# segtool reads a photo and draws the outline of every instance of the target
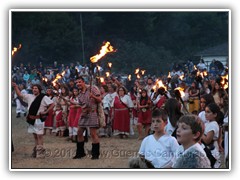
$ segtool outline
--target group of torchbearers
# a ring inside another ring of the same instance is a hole
[[[169,81],[159,83],[159,79],[154,81],[150,76],[145,83],[138,79],[134,83],[129,93],[122,83],[113,78],[107,78],[104,83],[97,83],[98,86],[92,84],[88,85],[85,82],[84,78],[80,76],[75,80],[75,84],[78,90],[77,101],[74,101],[70,98],[65,98],[59,95],[58,97],[64,101],[71,104],[72,107],[81,107],[81,114],[78,118],[77,127],[76,155],[72,158],[76,159],[80,159],[86,156],[84,148],[84,132],[87,127],[90,131],[90,135],[92,140],[92,159],[98,159],[100,155],[100,146],[99,139],[100,133],[106,134],[110,136],[117,135],[121,138],[126,138],[134,133],[133,125],[137,125],[138,139],[142,140],[152,132],[151,126],[152,116],[152,112],[157,109],[165,109],[168,113],[169,118],[166,127],[166,132],[173,135],[176,128],[173,121],[172,122],[171,117],[176,115],[177,111],[172,109],[175,105],[180,106],[180,110],[182,114],[197,114],[203,110],[201,106],[200,90],[197,85],[197,81],[192,83],[191,87],[187,88],[182,87],[183,83],[178,84],[182,89],[177,88]],[[29,123],[28,132],[33,134],[35,142],[32,156],[35,157],[40,158],[44,157],[43,135],[45,126],[44,123],[46,116],[55,106],[54,101],[48,97],[41,93],[42,87],[38,85],[32,85],[32,94],[25,94],[21,93],[16,83],[13,82],[12,85],[18,97],[28,103],[28,109],[27,122]],[[219,106],[225,112],[223,105],[224,105],[222,92],[227,93],[227,91],[220,87],[221,84],[219,80],[215,80],[213,89],[215,89],[215,93],[206,91],[201,95],[208,94],[214,96],[214,103],[219,102]],[[105,121],[106,126],[100,128],[99,114],[98,109],[99,104],[101,103],[104,109]],[[184,96],[182,96],[182,91],[186,92]],[[189,96],[187,101],[186,96]],[[204,87],[202,85],[201,91]],[[228,95],[225,93],[224,97]]]
[[[104,135],[112,136],[113,135],[123,138],[127,138],[134,133],[133,125],[137,125],[138,139],[143,140],[152,133],[158,136],[157,132],[159,131],[161,136],[162,130],[154,129],[151,125],[153,124],[152,120],[159,116],[166,123],[163,132],[171,136],[176,137],[178,126],[178,121],[183,116],[189,114],[194,114],[199,116],[206,127],[200,130],[210,130],[201,137],[196,138],[202,140],[202,144],[208,146],[214,142],[215,151],[223,151],[222,144],[222,136],[223,132],[228,132],[227,128],[223,128],[224,113],[227,120],[228,114],[228,71],[224,77],[209,81],[203,71],[198,71],[196,68],[195,79],[189,88],[179,76],[169,77],[165,81],[157,79],[148,78],[144,81],[139,75],[135,73],[137,78],[133,85],[132,83],[130,92],[128,92],[124,85],[116,79],[112,77],[107,77],[103,82],[98,73],[96,79],[96,83],[93,83],[94,79],[90,73],[90,85],[86,84],[85,79],[79,75],[74,82],[77,88],[77,96],[72,91],[72,98],[63,96],[55,86],[60,77],[54,79],[54,86],[57,96],[62,102],[61,107],[65,112],[65,120],[69,129],[71,128],[71,134],[77,130],[76,139],[76,153],[73,159],[80,159],[86,156],[84,145],[85,141],[84,136],[84,132],[89,128],[92,144],[91,159],[99,159],[100,153],[100,143],[99,136]],[[45,126],[45,121],[53,109],[57,107],[51,98],[42,93],[42,87],[37,84],[32,84],[32,94],[26,94],[21,92],[17,84],[12,81],[12,85],[18,97],[28,104],[28,113],[26,117],[28,124],[28,132],[33,134],[35,142],[32,155],[35,158],[45,158],[45,149],[43,145],[43,138]],[[68,114],[68,108],[66,104],[73,108],[80,108],[80,113],[75,120],[75,127],[69,128],[70,113]],[[219,167],[219,157],[215,156],[210,167]],[[97,62],[103,55],[99,54],[91,58],[92,63]],[[164,110],[167,114],[168,118],[166,119],[162,112],[156,112],[156,110]],[[113,49],[105,47],[106,52],[111,52]],[[158,162],[153,167],[159,167]],[[208,116],[209,112],[215,116]],[[225,135],[225,144],[228,140]],[[225,150],[225,154],[228,155],[228,150]],[[210,94],[211,98],[205,96]],[[127,83],[132,82],[128,79]],[[209,100],[209,104],[205,103]],[[222,112],[223,116],[219,116]],[[211,123],[214,121],[218,123]],[[140,150],[144,148],[141,146]]]

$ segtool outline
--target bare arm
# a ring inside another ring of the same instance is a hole
[[[43,114],[47,114],[50,110],[54,108],[55,104],[53,102],[47,109],[46,111],[40,113]]]
[[[214,131],[211,131],[206,134],[208,135],[203,135],[202,137],[202,141],[206,144],[210,144],[212,142],[214,134]]]
[[[12,82],[12,86],[13,86],[16,93],[18,97],[23,98],[23,96],[21,92],[18,87],[18,85],[14,82]]]
[[[90,98],[94,98],[98,104],[99,103],[102,101],[101,95],[97,96],[96,96],[92,93],[90,93]]]

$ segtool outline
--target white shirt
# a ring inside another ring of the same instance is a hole
[[[38,116],[39,114],[39,113],[44,111],[48,108],[46,107],[53,103],[53,102],[49,97],[45,96],[44,96],[41,102],[39,109],[37,113]],[[28,103],[28,111],[33,101],[35,100],[36,96],[32,94],[22,94],[23,96],[23,100]]]
[[[198,116],[202,121],[204,124],[208,123],[208,121],[206,119],[205,115],[205,111],[201,111],[198,115]]]
[[[174,162],[172,167],[177,168],[189,168],[194,164],[195,167],[198,168],[210,168],[210,163],[203,148],[199,143],[195,143],[195,144],[189,147],[188,149],[184,150],[184,148],[181,144],[176,151],[175,161]],[[190,156],[191,152],[192,153],[199,157],[199,159],[201,159],[202,160],[198,162],[194,162],[193,160],[197,160],[192,157],[194,156]],[[189,157],[187,160],[188,154],[189,152]],[[186,156],[185,158],[184,155]]]
[[[110,101],[110,96],[111,95],[107,94],[103,97],[102,101],[104,110],[105,109],[108,108],[110,109],[110,104],[111,106]]]
[[[143,139],[141,146],[139,150],[139,154],[145,156],[145,159],[149,160],[153,164],[155,168],[158,168],[171,167],[175,157],[175,153],[179,146],[179,145],[176,139],[173,137],[169,135],[165,135],[161,136],[157,141],[154,136],[155,135],[150,135]]]
[[[206,65],[203,63],[199,63],[197,66],[198,69],[200,70],[207,69]]]
[[[170,121],[168,116],[168,122],[166,126],[165,125],[165,130],[166,134],[171,135],[172,135],[173,131],[174,133],[175,127],[172,126]]]
[[[212,121],[205,124],[205,129],[204,134],[206,135],[208,132],[213,131],[214,131],[214,133],[213,140],[217,140],[219,136],[219,126],[217,122],[216,121]]]
[[[217,142],[219,135],[219,126],[217,122],[216,121],[212,121],[205,124],[205,129],[204,134],[206,135],[208,132],[213,131],[214,131],[214,135],[213,137],[214,143],[213,143],[215,147],[213,150],[211,150],[212,155],[218,160],[220,157],[218,142]]]
[[[128,95],[124,95],[123,97],[119,97],[124,104],[127,105],[128,108],[133,108],[134,106],[133,102],[130,96]],[[115,98],[112,102],[111,107],[115,106],[114,105]]]

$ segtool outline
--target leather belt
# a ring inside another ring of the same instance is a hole
[[[34,119],[39,119],[40,117],[40,115],[32,116],[34,115],[28,115],[29,118]]]

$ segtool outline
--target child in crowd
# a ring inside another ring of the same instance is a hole
[[[221,164],[220,159],[219,146],[221,146],[219,142],[218,142],[220,137],[221,139],[220,132],[221,134],[219,124],[222,120],[223,122],[223,117],[219,107],[218,105],[214,103],[211,103],[207,105],[205,109],[205,116],[208,123],[205,124],[205,129],[204,134],[202,138],[202,143],[210,150],[212,155],[215,159],[215,163],[213,164],[214,161],[211,161],[211,166],[218,169]]]
[[[154,130],[154,134],[147,136],[142,142],[139,152],[140,157],[144,157],[144,158],[152,163],[155,168],[167,168],[171,167],[174,160],[174,156],[176,149],[180,146],[175,138],[171,136],[166,134],[165,129],[165,127],[167,123],[167,114],[164,110],[160,109],[157,109],[153,111],[152,116],[152,129]]]
[[[200,113],[198,115],[203,122],[204,124],[208,122],[206,119],[205,114],[205,109],[208,104],[213,103],[214,103],[214,99],[212,95],[210,94],[205,94],[201,96],[200,101]]]
[[[177,149],[176,154],[176,160],[173,165],[173,168],[211,168],[209,160],[207,157],[205,152],[201,145],[198,143],[200,140],[203,134],[204,130],[204,125],[200,118],[194,115],[185,115],[180,118],[178,122],[178,126],[176,134],[177,136],[177,141],[182,145]]]
[[[78,121],[80,118],[81,113],[81,109],[80,105],[76,104],[78,103],[78,99],[77,98],[79,93],[77,88],[74,87],[72,97],[70,97],[70,103],[68,104],[69,108],[68,122],[69,136],[68,140],[71,140],[72,142],[76,142],[77,133],[78,129]],[[72,102],[74,103],[71,103]]]
[[[143,89],[141,93],[140,101],[137,105],[138,109],[138,125],[137,123],[138,132],[139,136],[138,139],[141,140],[149,134],[151,123],[151,118],[152,118],[150,106],[151,106],[151,101],[147,94],[147,90]],[[142,131],[144,126],[145,130],[143,135]]]
[[[66,116],[60,104],[56,104],[55,109],[55,114],[56,126],[58,133],[59,136],[62,137],[63,137],[64,133],[64,131],[66,128],[65,122],[64,121],[64,117]]]

